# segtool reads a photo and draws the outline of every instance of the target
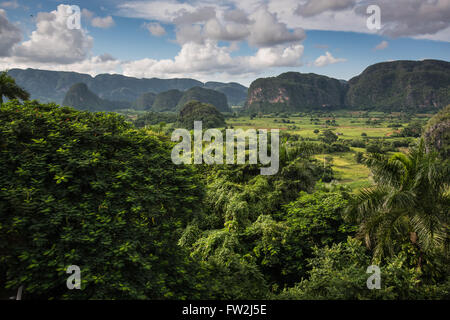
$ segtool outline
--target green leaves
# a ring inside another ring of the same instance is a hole
[[[171,144],[155,136],[131,129],[122,117],[114,114],[80,112],[69,108],[61,108],[52,104],[44,105],[34,102],[18,103],[13,101],[3,105],[0,112],[0,237],[1,265],[6,266],[7,280],[0,286],[15,287],[23,285],[28,298],[113,299],[196,297],[205,294],[196,288],[197,268],[178,245],[181,228],[191,221],[201,202],[202,190],[198,178],[190,168],[174,165],[170,159]],[[65,286],[65,268],[69,265],[80,265],[83,291],[68,291]]]

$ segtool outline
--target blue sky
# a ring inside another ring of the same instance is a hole
[[[121,73],[129,76],[170,78],[188,77],[206,81],[234,81],[248,85],[258,77],[275,76],[286,71],[311,72],[347,80],[359,74],[369,65],[382,61],[431,59],[450,60],[450,0],[409,0],[387,1],[337,0],[333,1],[315,0],[219,0],[178,1],[140,0],[132,1],[100,0],[63,2],[53,1],[0,0],[0,68],[33,68],[81,72],[93,75],[100,73]],[[367,20],[371,15],[365,12],[370,3],[380,7],[381,27],[378,31],[367,28]],[[70,30],[65,26],[73,4],[81,9],[81,29]]]

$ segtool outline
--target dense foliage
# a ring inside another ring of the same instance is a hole
[[[177,126],[182,128],[193,129],[195,121],[201,121],[204,129],[212,128],[225,127],[225,121],[224,117],[213,105],[199,102],[197,101],[191,101],[184,105],[180,111],[177,122]]]
[[[29,99],[29,93],[24,90],[16,84],[15,80],[5,72],[1,72],[0,75],[0,106],[3,101],[4,96],[9,99],[16,99],[16,98],[20,99],[25,100]]]
[[[178,117],[179,116],[175,113],[163,112],[147,112],[144,114],[139,116],[133,121],[134,125],[138,128],[142,128],[146,126],[174,123],[177,121]]]
[[[186,91],[178,102],[177,106],[177,110],[181,110],[189,101],[195,100],[206,104],[210,104],[214,106],[221,112],[230,112],[226,95],[218,91],[213,90],[200,87],[195,87]]]
[[[450,159],[450,105],[442,110],[431,119],[429,121],[425,129],[424,136],[427,146],[429,149],[438,151],[440,156],[444,159]]]
[[[160,137],[133,130],[120,116],[113,114],[78,112],[73,109],[28,102],[22,104],[14,101],[2,105],[0,112],[0,270],[1,287],[16,289],[23,285],[27,298],[99,298],[132,299],[190,298],[199,297],[203,289],[201,279],[196,277],[198,265],[192,263],[177,245],[179,233],[198,212],[202,191],[197,177],[189,168],[173,165],[170,155],[171,144]],[[65,272],[68,265],[79,265],[82,271],[82,290],[69,291],[64,284],[68,276]]]
[[[175,90],[171,90],[164,92],[160,93],[156,96],[151,110],[155,112],[161,112],[168,111],[175,112],[177,107],[178,103],[183,95],[183,92],[173,89]]]
[[[171,148],[170,131],[180,126],[192,129],[194,120],[203,120],[203,128],[225,128],[224,117],[214,106],[195,101],[187,103],[178,116],[174,113],[148,112],[129,122],[115,114],[81,112],[70,108],[15,101],[1,105],[0,117],[0,296],[5,288],[11,292],[23,285],[25,298],[86,299],[444,299],[450,298],[449,257],[449,166],[435,151],[447,150],[447,139],[425,144],[416,138],[396,136],[374,137],[372,129],[384,121],[381,117],[350,118],[365,125],[363,136],[358,131],[350,139],[335,127],[340,120],[330,114],[298,116],[319,124],[309,138],[292,131],[280,130],[279,172],[271,176],[260,176],[261,164],[175,166],[170,159]],[[354,159],[365,180],[364,188],[351,188],[334,181],[342,175],[342,156]],[[422,118],[384,116],[396,132],[422,132]],[[65,269],[72,264],[81,266],[82,290],[67,291]],[[372,290],[367,287],[367,267],[375,264],[381,269],[381,288]],[[278,123],[297,125],[300,118],[280,114]],[[428,123],[430,129],[448,118],[441,113]],[[233,115],[227,115],[228,126],[237,125]],[[257,113],[255,121],[263,121]]]
[[[421,110],[435,110],[443,107],[450,103],[450,63],[445,61],[431,60],[425,60],[421,61],[399,61],[380,63],[370,66],[360,75],[354,78],[349,81],[349,88],[346,98],[346,104],[354,107],[375,109],[384,111]]]

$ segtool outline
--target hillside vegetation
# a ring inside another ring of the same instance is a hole
[[[71,87],[65,96],[63,101],[63,105],[66,106],[74,107],[80,110],[99,111],[111,111],[119,109],[125,109],[131,107],[131,103],[126,102],[122,102],[112,101],[106,100],[99,97],[89,89],[87,85],[83,83],[77,83]]]
[[[181,98],[178,103],[176,107],[177,110],[181,110],[189,101],[195,100],[203,103],[210,104],[217,108],[221,112],[230,112],[230,109],[228,105],[227,98],[223,93],[211,89],[207,89],[199,87],[195,87],[186,91]]]
[[[165,92],[160,93],[156,96],[151,110],[155,112],[158,112],[171,111],[175,112],[178,104],[180,100],[184,93],[178,90],[170,90]]]
[[[450,62],[431,60],[425,60],[423,61],[402,61],[388,62],[376,64],[369,67],[360,75],[354,78],[349,81],[349,89],[346,96],[346,105],[353,107],[357,107],[365,109],[374,109],[382,111],[400,111],[413,110],[420,111],[437,110],[449,104],[450,104]]]
[[[194,128],[194,121],[202,121],[203,129],[225,127],[225,120],[223,115],[219,111],[216,107],[211,104],[203,103],[195,100],[189,102],[182,107],[179,114],[177,125],[183,128],[192,129]]]
[[[390,112],[411,111],[421,112],[438,110],[450,103],[450,63],[445,61],[430,60],[422,61],[398,61],[381,63],[370,66],[360,75],[346,82],[314,74],[304,74],[292,72],[282,74],[276,77],[257,79],[251,84],[245,108],[246,112],[260,112],[264,113],[304,111],[313,109],[317,111],[324,108],[334,108]]]

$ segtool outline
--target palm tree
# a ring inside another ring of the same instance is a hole
[[[421,267],[423,253],[438,249],[448,253],[449,214],[450,204],[449,185],[450,175],[449,168],[444,166],[439,162],[435,153],[426,153],[423,139],[415,147],[411,148],[408,154],[396,154],[390,157],[378,154],[371,154],[365,159],[366,164],[371,170],[374,176],[375,183],[373,187],[363,189],[353,198],[353,202],[347,211],[347,215],[360,225],[359,236],[365,238],[367,246],[374,250],[374,258],[378,259],[395,254],[396,244],[410,242],[418,249],[418,268]]]
[[[8,72],[4,71],[0,73],[0,106],[3,102],[3,96],[5,96],[9,99],[14,99],[19,98],[23,100],[28,100],[30,96],[28,92],[18,86],[15,82],[14,78],[10,77],[7,73]]]

